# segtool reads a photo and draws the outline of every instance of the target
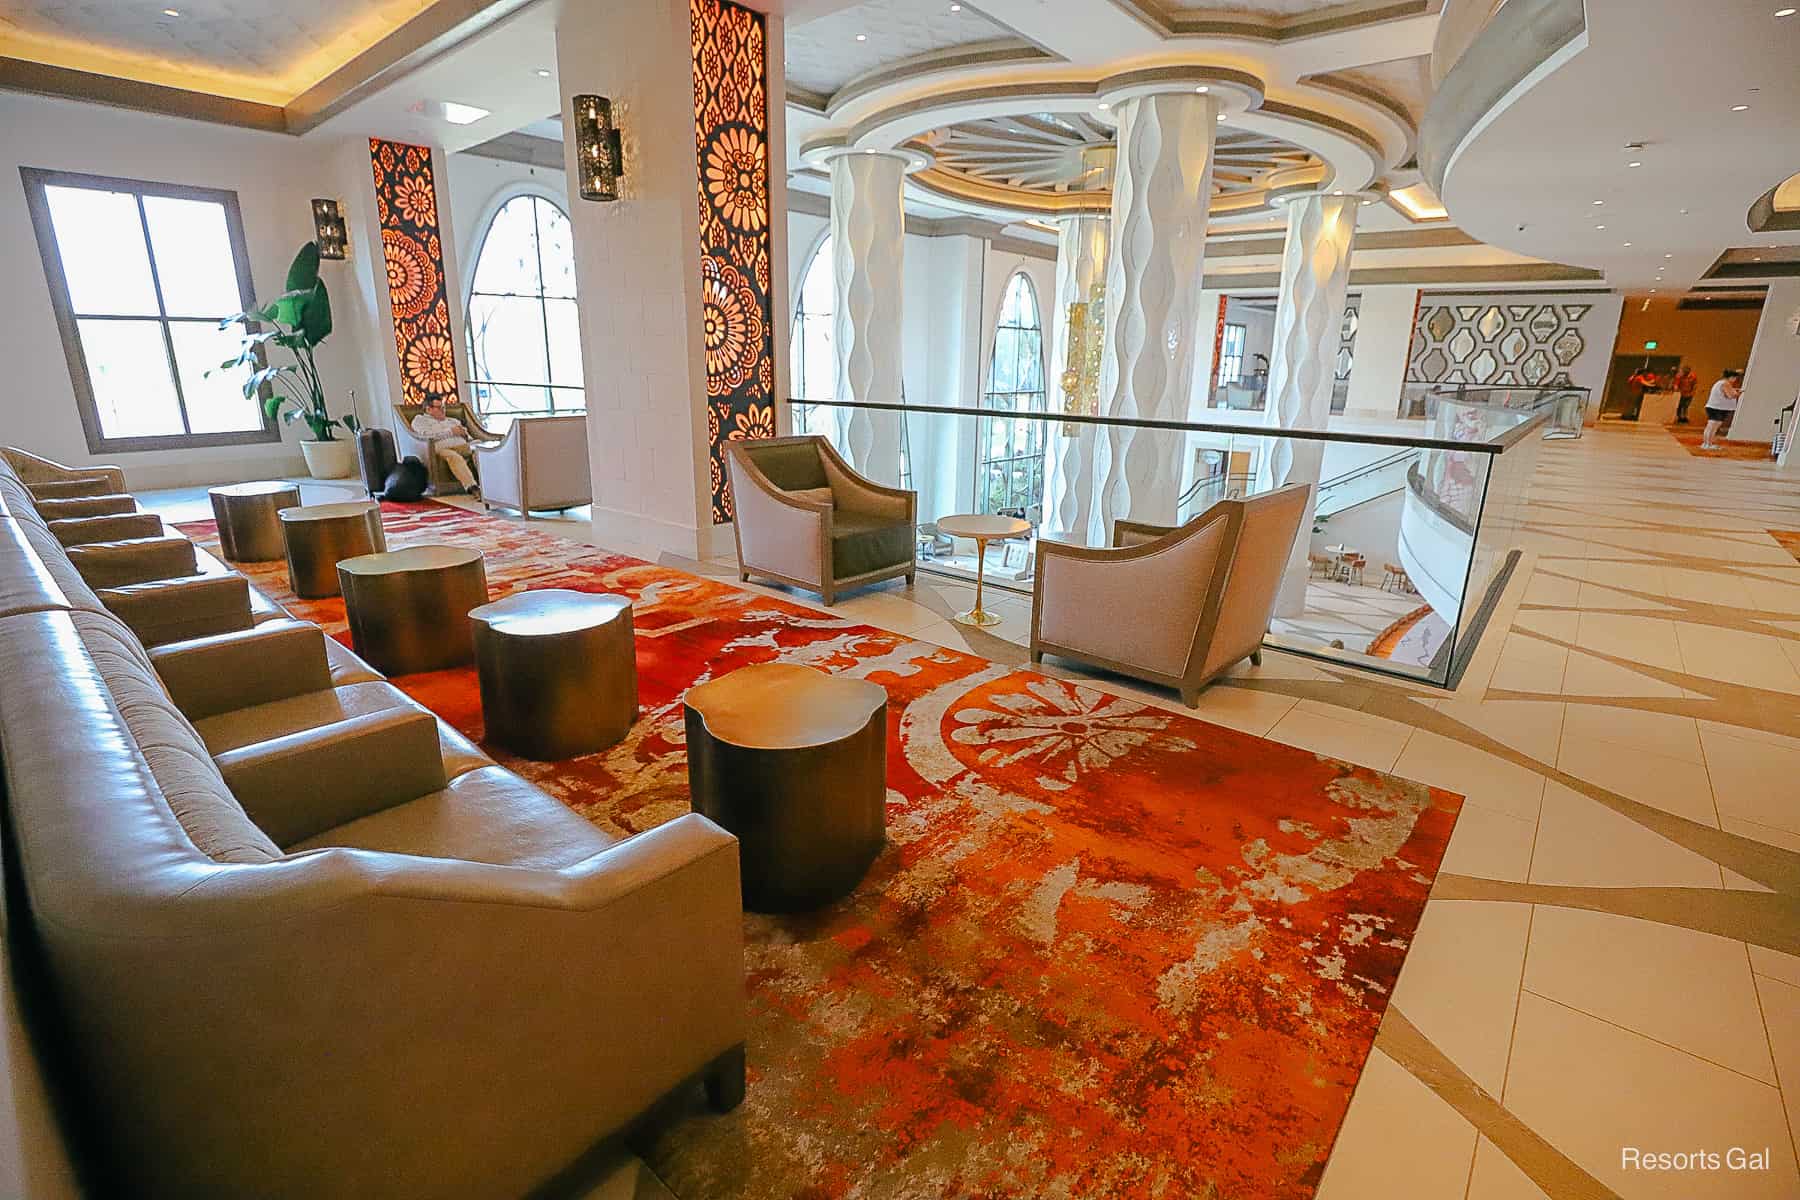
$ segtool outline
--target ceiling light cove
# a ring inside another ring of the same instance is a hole
[[[464,126],[472,124],[490,115],[490,110],[458,102],[440,101],[424,101],[414,106],[414,110],[426,115],[436,117],[456,126]]]

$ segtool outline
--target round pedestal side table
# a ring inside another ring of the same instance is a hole
[[[769,913],[807,911],[844,897],[857,886],[885,842],[886,692],[881,686],[793,664],[773,663],[748,666],[687,691],[684,703],[692,807],[738,837],[745,909]]]
[[[336,566],[342,559],[386,551],[386,543],[378,504],[372,501],[352,501],[281,509],[278,515],[282,528],[291,587],[300,598],[319,598],[341,594]]]
[[[530,760],[559,761],[600,751],[622,740],[636,719],[639,704],[632,608],[626,597],[558,589],[521,591],[469,611],[487,739]]]
[[[977,548],[977,573],[975,603],[972,609],[954,616],[955,621],[968,625],[985,627],[999,624],[1003,618],[983,608],[986,546],[989,541],[1019,537],[1031,532],[1031,524],[1019,518],[971,514],[946,516],[936,522],[939,532],[948,536],[975,540]]]
[[[426,672],[467,665],[474,661],[471,610],[488,603],[484,561],[480,550],[444,545],[427,545],[345,559],[336,565],[354,650],[376,669],[389,676]]]
[[[230,562],[254,562],[278,560],[285,555],[285,542],[279,511],[301,506],[298,485],[277,481],[258,481],[209,488],[208,494],[218,531],[222,556]]]

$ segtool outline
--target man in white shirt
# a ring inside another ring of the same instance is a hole
[[[1721,427],[1733,419],[1741,394],[1742,370],[1726,370],[1721,378],[1711,389],[1705,405],[1707,420],[1700,448],[1704,450],[1721,450],[1715,439]]]
[[[448,417],[446,401],[441,395],[426,398],[424,411],[414,417],[411,423],[412,432],[430,444],[432,453],[442,460],[461,485],[472,495],[479,496],[479,486],[472,468],[472,452],[467,439],[467,430],[460,421]]]

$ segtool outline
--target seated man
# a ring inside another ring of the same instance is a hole
[[[426,399],[424,411],[413,418],[411,425],[413,433],[432,444],[432,450],[445,464],[461,485],[472,495],[479,496],[479,486],[472,467],[472,452],[467,437],[467,431],[461,422],[448,416],[444,396],[431,396]]]

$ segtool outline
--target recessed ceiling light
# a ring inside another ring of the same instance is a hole
[[[1627,241],[1622,244],[1628,248],[1632,246],[1633,242]]]
[[[1639,168],[1643,165],[1641,161],[1632,161],[1628,163],[1628,167],[1633,168]]]
[[[1680,215],[1688,215],[1689,209],[1683,208],[1679,210]]]
[[[1597,224],[1594,228],[1598,231],[1602,231],[1606,229],[1606,226],[1603,224]]]
[[[162,12],[163,15],[172,18],[178,18],[182,15],[180,11],[170,8],[165,8]]]
[[[1222,123],[1226,121],[1228,115],[1224,113],[1217,114],[1217,121]]]
[[[1108,102],[1100,102],[1097,107],[1101,110],[1104,111],[1108,110],[1110,106]]]
[[[1787,7],[1776,10],[1774,14],[1775,18],[1785,18],[1794,15],[1798,10],[1793,7]]]
[[[1747,104],[1732,105],[1731,112],[1738,112],[1747,111],[1749,107]]]
[[[957,3],[953,3],[949,5],[949,11],[953,12],[953,13],[962,11],[962,5]]]
[[[1210,88],[1206,85],[1198,85],[1195,90],[1197,94],[1207,94]]]
[[[1673,256],[1672,253],[1666,253],[1662,256],[1666,259],[1672,259]]]
[[[1605,201],[1600,199],[1596,199],[1591,202],[1595,206],[1600,206],[1604,205]]]
[[[537,76],[543,78],[550,78],[552,72],[546,69],[538,69],[536,72]]]
[[[860,34],[855,35],[855,40],[858,42],[865,42],[868,40],[866,34]]]
[[[459,126],[471,124],[490,115],[490,111],[479,107],[455,102],[443,102],[441,106],[441,116],[448,122]]]

